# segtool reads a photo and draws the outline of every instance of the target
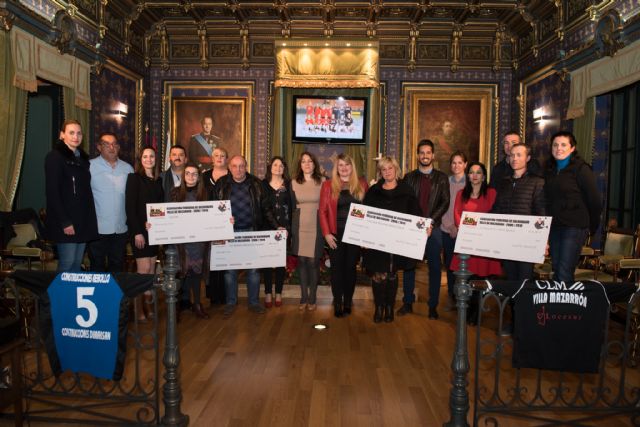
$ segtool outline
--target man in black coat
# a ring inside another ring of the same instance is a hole
[[[440,227],[442,217],[449,207],[450,197],[448,175],[435,169],[433,165],[434,157],[434,145],[432,141],[425,139],[418,143],[417,151],[419,167],[405,176],[404,181],[412,188],[420,206],[421,215],[432,219],[432,224],[428,231],[429,235],[426,247],[426,258],[429,269],[429,319],[438,319],[437,304],[438,306],[441,281],[441,267],[442,233]],[[412,312],[412,304],[415,299],[414,291],[415,287],[415,269],[405,271],[403,277],[403,305],[396,313],[401,316]]]
[[[505,177],[509,177],[513,174],[513,170],[510,165],[510,155],[511,149],[514,145],[523,143],[518,132],[510,131],[504,135],[502,143],[505,156],[492,167],[491,172],[490,187],[497,188],[498,183]],[[542,176],[542,170],[537,160],[535,159],[530,159],[527,165],[527,169],[530,174]]]
[[[536,175],[529,173],[527,165],[530,159],[530,147],[520,143],[510,148],[510,166],[513,171],[512,175],[503,177],[497,185],[497,194],[492,213],[506,214],[546,216],[544,192],[544,179]],[[531,279],[533,275],[533,263],[507,260],[503,260],[502,264],[508,280],[518,280]]]

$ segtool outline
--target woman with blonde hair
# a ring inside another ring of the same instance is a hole
[[[319,218],[321,230],[329,249],[331,268],[331,284],[334,301],[334,315],[339,318],[351,313],[353,293],[355,289],[356,275],[356,266],[359,256],[359,247],[343,242],[342,238],[349,213],[351,203],[361,203],[368,186],[366,180],[358,177],[356,166],[353,160],[349,155],[342,153],[337,156],[334,162],[331,179],[324,182],[321,188],[319,210]]]
[[[375,307],[374,322],[378,323],[382,321],[389,322],[394,321],[394,307],[398,285],[397,276],[398,270],[415,268],[415,260],[386,252],[369,249],[364,253],[364,265],[367,273],[371,276]],[[400,180],[402,176],[398,162],[390,157],[383,157],[378,162],[378,170],[382,178],[368,190],[364,198],[363,204],[374,207],[412,215],[420,215],[419,204],[414,192],[408,184]]]
[[[225,148],[218,146],[211,152],[212,168],[202,173],[202,181],[208,193],[209,200],[215,199],[215,195],[216,187],[221,178],[228,174],[228,161],[229,157],[228,152]],[[214,271],[210,271],[206,288],[206,292],[212,305],[217,304],[225,304],[226,300],[224,278],[224,271],[218,270]]]

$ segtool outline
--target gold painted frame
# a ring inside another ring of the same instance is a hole
[[[458,149],[466,149],[471,152],[466,152],[470,159],[477,159],[489,167],[492,160],[492,148],[497,146],[497,132],[499,121],[499,111],[498,84],[410,83],[404,83],[402,89],[403,117],[401,165],[405,173],[417,167],[417,155],[416,146],[420,139],[427,138],[431,139],[436,146],[435,152],[438,163],[447,163],[444,165],[436,164],[436,168],[449,174],[448,155]],[[453,121],[464,118],[459,115],[455,117],[434,119],[430,120],[430,117],[420,117],[420,113],[431,112],[432,116],[434,109],[442,110],[442,115],[448,112],[461,115],[461,111],[454,111],[451,106],[452,101],[457,101],[458,105],[478,115],[479,122],[477,130],[460,132],[456,138],[457,142],[445,149],[444,135],[432,135],[428,129],[433,129],[436,122]],[[441,144],[438,139],[444,139]]]
[[[213,128],[212,133],[220,137],[222,141],[221,146],[228,150],[229,156],[240,155],[244,156],[247,161],[247,167],[250,172],[253,162],[253,154],[251,148],[253,108],[254,96],[254,84],[245,82],[223,82],[212,84],[201,82],[167,81],[164,84],[162,133],[164,137],[165,149],[163,153],[163,163],[166,156],[166,136],[170,136],[171,145],[181,144],[189,151],[191,136],[201,131],[200,121],[204,115],[211,115],[213,119]]]

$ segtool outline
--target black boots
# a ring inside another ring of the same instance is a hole
[[[375,308],[374,316],[373,319],[374,323],[380,323],[383,319],[384,311],[384,307],[381,305],[377,305]]]
[[[374,296],[375,310],[373,321],[378,324],[384,319],[385,322],[392,322],[394,319],[394,305],[398,287],[397,276],[392,273],[375,273],[372,278],[372,288]]]
[[[374,323],[379,323],[383,320],[384,312],[384,281],[379,273],[375,273],[372,279],[372,289],[374,298],[375,310],[374,317],[373,319]]]
[[[336,318],[340,318],[344,316],[343,308],[341,303],[335,303],[334,301],[334,315]]]

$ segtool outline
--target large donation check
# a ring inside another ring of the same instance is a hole
[[[550,229],[552,217],[497,214],[470,212],[464,211],[462,215],[454,252],[493,258],[536,263],[544,262],[544,255]]]
[[[352,202],[343,237],[343,241],[349,243],[394,254],[400,255],[415,259],[423,259],[427,238],[427,230],[431,223],[431,219],[353,203]]]
[[[146,204],[148,222],[152,225],[149,229],[149,245],[166,244],[175,244],[193,242],[203,242],[224,239],[232,239],[234,235],[231,220],[231,207],[229,200],[211,201],[168,203]]]
[[[273,267],[284,267],[286,263],[286,250],[287,234],[286,230],[265,231],[236,232],[233,240],[216,241],[211,244],[210,271],[262,268]]]

